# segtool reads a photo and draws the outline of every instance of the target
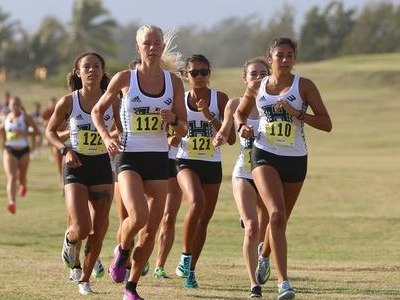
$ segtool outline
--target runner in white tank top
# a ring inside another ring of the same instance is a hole
[[[271,95],[267,93],[266,86],[270,77],[268,76],[262,80],[256,100],[257,107],[260,117],[260,122],[258,130],[260,134],[253,145],[263,150],[277,155],[290,156],[303,156],[307,154],[303,125],[303,121],[291,115],[283,109],[277,109],[275,106],[280,99],[285,99],[295,109],[299,111],[307,111],[307,106],[300,96],[299,87],[300,76],[294,75],[293,83],[286,93],[278,95]]]
[[[78,244],[87,238],[85,255],[80,278],[71,278],[79,280],[78,287],[79,293],[83,295],[94,294],[89,281],[92,272],[97,277],[104,275],[104,270],[94,269],[94,265],[99,266],[98,258],[101,250],[103,240],[107,230],[109,212],[112,200],[113,180],[110,159],[104,144],[92,121],[90,113],[108,85],[108,78],[104,71],[106,66],[104,60],[99,54],[92,52],[80,54],[75,60],[73,71],[68,76],[69,89],[73,92],[59,99],[46,129],[46,136],[51,145],[59,150],[63,156],[63,176],[66,205],[70,221],[64,239],[62,254],[63,263],[71,269],[71,276],[75,270],[80,268]],[[112,108],[106,110],[102,120],[107,124],[105,130],[110,130],[113,119],[118,129],[122,130],[119,119],[117,102]],[[65,145],[57,131],[66,119],[68,119],[71,145]],[[96,218],[92,217],[89,208],[89,201],[94,214]]]
[[[250,283],[250,297],[261,297],[261,288],[258,283],[255,276],[255,272],[257,265],[257,246],[263,241],[269,218],[267,210],[262,200],[259,195],[254,183],[251,172],[251,163],[250,158],[254,139],[258,136],[258,124],[259,124],[257,107],[252,107],[247,124],[252,130],[252,134],[250,138],[246,138],[240,137],[241,150],[233,171],[232,180],[233,193],[240,216],[240,223],[244,225],[245,233],[243,243],[243,256]],[[246,61],[244,65],[243,78],[244,82],[247,83],[260,79],[268,75],[269,71],[269,67],[265,60],[254,58]],[[236,98],[229,101],[225,110],[225,119],[220,130],[217,134],[213,144],[217,146],[224,143],[231,127],[233,126],[233,115],[243,98]]]
[[[182,189],[184,199],[188,201],[190,208],[185,218],[184,227],[183,248],[180,262],[175,271],[178,276],[186,277],[184,286],[188,288],[197,288],[197,283],[194,270],[204,244],[208,224],[213,214],[218,197],[219,190],[222,179],[222,171],[220,149],[212,146],[212,140],[221,125],[223,118],[223,112],[228,99],[226,94],[207,88],[210,77],[210,64],[206,57],[198,54],[190,57],[186,60],[185,73],[190,83],[190,90],[186,95],[185,100],[188,118],[188,134],[183,137],[177,156],[178,182]],[[234,144],[235,136],[233,129],[228,141]]]
[[[7,183],[6,188],[8,200],[7,208],[10,213],[15,214],[16,210],[17,177],[18,178],[20,187],[18,192],[19,196],[25,196],[27,191],[27,174],[30,158],[30,151],[28,139],[29,136],[36,137],[39,133],[38,129],[34,121],[23,111],[20,98],[15,96],[10,98],[9,103],[9,108],[10,112],[6,116],[0,123],[0,132],[2,136],[3,147],[3,164],[7,179]],[[32,130],[27,129],[32,128]]]
[[[177,155],[177,159],[188,159],[217,162],[221,162],[221,152],[219,147],[215,148],[212,144],[212,140],[216,133],[217,132],[215,128],[212,124],[205,116],[203,112],[195,110],[190,106],[189,102],[190,92],[185,92],[185,103],[187,111],[188,129],[188,134],[182,138]],[[218,105],[217,91],[212,89],[211,90],[210,103],[208,109],[213,118],[219,121],[221,116]]]
[[[110,277],[117,282],[121,282],[125,279],[126,271],[126,263],[132,249],[132,267],[124,294],[124,300],[135,300],[142,299],[138,294],[136,289],[138,281],[153,249],[155,236],[163,214],[165,200],[168,187],[168,147],[165,129],[166,122],[172,126],[177,134],[183,136],[187,134],[186,112],[183,100],[184,93],[183,84],[180,78],[165,70],[178,71],[175,63],[180,61],[166,45],[171,46],[173,36],[169,35],[170,40],[164,41],[164,37],[161,29],[154,25],[144,25],[138,29],[136,38],[137,50],[140,54],[140,64],[135,71],[128,70],[117,73],[112,80],[107,90],[94,109],[92,113],[93,120],[103,139],[109,152],[113,155],[117,154],[116,163],[120,191],[128,216],[123,222],[121,237],[121,243],[115,248],[113,261],[110,266]],[[103,115],[105,110],[113,103],[115,98],[121,91],[123,95],[123,101],[121,105],[121,117],[123,125],[122,141],[111,137],[104,126]],[[138,243],[133,249],[132,240],[140,232]]]
[[[99,133],[97,131],[93,123],[90,112],[87,112],[82,108],[79,97],[79,91],[77,90],[72,93],[72,110],[68,120],[67,119],[70,135],[70,145],[72,150],[78,153],[86,155],[97,155],[106,154],[107,151]],[[107,130],[110,130],[114,120],[112,107],[109,107],[104,116],[104,120]]]
[[[261,116],[260,125],[261,136],[254,144],[252,155],[252,174],[256,185],[264,202],[268,204],[269,212],[271,220],[269,228],[266,232],[264,246],[261,252],[257,269],[257,281],[263,285],[269,277],[269,268],[268,259],[270,252],[267,246],[269,242],[269,237],[273,238],[271,244],[274,254],[278,280],[278,299],[292,299],[296,296],[287,277],[287,260],[286,225],[302,187],[306,175],[307,165],[307,159],[303,128],[303,122],[315,128],[329,132],[332,127],[331,121],[317,88],[310,80],[296,76],[291,73],[295,61],[296,51],[296,44],[288,38],[278,38],[273,40],[267,55],[267,59],[272,68],[272,75],[262,80],[261,84],[256,82],[249,83],[242,101],[235,114],[235,118],[240,125],[240,135],[248,138],[251,134],[251,130],[246,124],[247,116],[256,103]],[[311,107],[313,114],[306,114],[307,105]]]

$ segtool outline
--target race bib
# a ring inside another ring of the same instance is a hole
[[[137,133],[158,133],[162,131],[162,120],[160,115],[156,114],[148,114],[138,115],[136,114],[132,116],[132,132]]]
[[[97,131],[83,130],[79,130],[78,137],[78,152],[80,153],[89,155],[98,154],[104,153],[106,150],[105,146],[102,140],[100,135]]]
[[[18,140],[19,138],[17,134],[15,132],[11,131],[7,131],[6,134],[6,140],[13,141]]]
[[[293,123],[284,121],[277,121],[275,122],[271,122],[265,125],[265,134],[267,139],[271,145],[276,146],[290,147],[293,146],[294,142],[296,127]]]
[[[214,147],[212,144],[212,138],[214,137],[189,137],[188,142],[188,151],[189,157],[198,158],[208,158],[213,156],[214,154]]]
[[[244,157],[243,167],[246,172],[251,172],[251,149],[243,149],[243,153]]]

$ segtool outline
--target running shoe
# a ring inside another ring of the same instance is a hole
[[[130,275],[131,267],[127,268],[129,267],[126,268],[126,273],[124,282],[127,282],[129,279]]]
[[[64,240],[62,250],[62,260],[63,262],[67,267],[72,269],[75,265],[76,257],[76,251],[77,253],[76,244],[78,243],[73,244],[69,242],[67,238],[68,232],[67,230],[64,237]]]
[[[167,274],[164,268],[162,267],[156,267],[153,274],[154,278],[168,278]]]
[[[195,277],[195,272],[190,270],[189,272],[189,276],[186,279],[184,285],[187,288],[197,288],[198,286],[198,284]]]
[[[99,278],[103,277],[105,272],[104,273],[104,268],[101,262],[100,258],[98,258],[95,263],[93,270],[92,275],[94,278]]]
[[[123,300],[143,300],[145,299],[141,297],[136,293],[138,292],[132,292],[129,290],[125,289],[124,296],[123,295]]]
[[[126,274],[126,262],[128,258],[129,254],[129,252],[124,254],[122,250],[120,249],[120,245],[117,245],[114,250],[114,257],[112,262],[109,268],[110,278],[111,276],[112,280],[119,283],[124,281]]]
[[[261,256],[261,253],[263,248],[264,242],[260,242],[258,246],[258,250],[257,248],[258,252],[258,256]]]
[[[278,286],[278,299],[281,300],[287,300],[294,299],[295,297],[295,293],[291,286],[289,281],[287,279],[280,284]]]
[[[269,279],[270,275],[270,267],[269,258],[264,258],[261,256],[259,256],[257,268],[255,273],[257,282],[260,284],[265,284],[268,279]]]
[[[16,207],[14,201],[13,203],[10,203],[7,205],[7,209],[11,214],[15,214],[16,210]]]
[[[149,262],[147,262],[143,270],[142,269],[142,274],[140,275],[145,276],[148,274],[148,273],[150,269],[150,265]]]
[[[70,275],[69,280],[72,281],[77,282],[79,281],[82,274],[82,269],[80,265],[76,266],[75,266],[71,269],[70,270]]]
[[[18,192],[19,196],[23,197],[25,196],[27,192],[27,188],[24,186],[20,186],[19,190]]]
[[[250,293],[249,298],[261,298],[262,296],[261,290],[261,286],[257,285],[256,285],[252,287]]]
[[[78,290],[81,295],[89,295],[94,294],[93,290],[92,289],[89,281],[82,281],[78,283]]]
[[[175,272],[177,276],[184,278],[188,277],[190,272],[191,256],[192,255],[183,255],[182,253],[181,258],[179,264],[176,268]]]

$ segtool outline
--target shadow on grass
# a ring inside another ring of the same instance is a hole
[[[389,298],[392,299],[400,299],[400,289],[385,289],[351,288],[346,288],[342,287],[328,288],[319,287],[314,289],[306,288],[295,288],[295,291],[300,294],[325,294],[358,295],[362,294],[363,295],[389,296],[399,296],[396,298]]]
[[[4,246],[17,247],[25,247],[29,246],[38,245],[39,243],[39,241],[36,241],[32,242],[0,242],[0,246]]]

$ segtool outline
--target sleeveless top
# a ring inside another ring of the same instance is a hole
[[[107,151],[99,133],[93,123],[90,112],[84,111],[80,103],[79,94],[78,89],[72,93],[73,105],[71,113],[67,121],[70,133],[70,143],[72,150],[78,153],[86,155],[98,155],[107,153]],[[110,130],[113,120],[113,110],[111,105],[106,111],[104,115],[104,119],[107,130]]]
[[[121,101],[120,113],[123,130],[121,140],[123,146],[122,151],[125,152],[168,152],[168,146],[166,132],[166,122],[162,121],[159,111],[163,109],[171,110],[173,105],[173,99],[174,95],[172,82],[170,73],[164,70],[164,77],[165,87],[163,95],[154,97],[145,94],[141,91],[138,80],[138,73],[136,69],[131,71],[130,80],[130,86],[128,91]]]
[[[212,144],[212,140],[216,134],[216,130],[206,118],[202,112],[196,111],[189,107],[189,92],[185,92],[185,103],[187,111],[188,131],[187,135],[183,137],[178,150],[177,158],[198,160],[216,162],[221,162],[221,151],[219,146],[215,148]],[[220,120],[220,114],[218,106],[217,91],[212,89],[211,90],[211,96],[209,106],[209,111],[216,119]]]
[[[259,124],[259,120],[247,119],[247,126],[253,126],[254,134],[251,138],[246,139],[240,136],[240,144],[241,148],[239,156],[234,168],[232,176],[235,177],[252,179],[251,168],[250,154],[255,138],[258,134],[257,132]]]
[[[18,136],[15,132],[15,130],[18,130],[22,132],[28,132],[28,128],[25,121],[25,116],[24,112],[21,112],[19,117],[15,120],[13,120],[12,115],[11,113],[8,114],[5,119],[4,127],[6,135],[6,138],[5,145],[11,147],[16,147],[20,148],[27,147],[30,145],[26,136]]]
[[[277,110],[273,107],[279,99],[286,99],[292,107],[298,110],[306,111],[307,107],[302,100],[299,91],[299,86],[300,76],[295,75],[292,85],[288,91],[281,95],[271,95],[266,92],[266,86],[270,76],[265,77],[262,81],[256,100],[257,107],[260,117],[259,130],[259,134],[254,143],[255,147],[259,148],[263,150],[277,155],[288,156],[303,156],[307,155],[307,151],[304,132],[304,122],[292,116],[284,110]]]

